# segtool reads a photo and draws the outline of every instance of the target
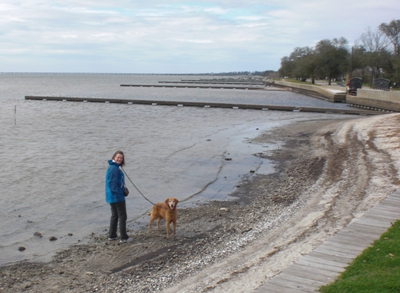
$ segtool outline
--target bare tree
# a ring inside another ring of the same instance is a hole
[[[389,39],[393,46],[394,51],[392,52],[396,55],[400,55],[400,20],[392,20],[389,24],[385,23],[383,23],[378,27],[381,32]]]
[[[370,27],[368,27],[367,31],[361,35],[360,39],[362,44],[364,48],[367,52],[380,52],[387,49],[390,45],[390,41],[386,36],[381,30],[379,30],[375,32],[371,31]]]

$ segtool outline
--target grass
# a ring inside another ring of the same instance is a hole
[[[312,84],[311,82],[298,80],[294,79],[284,79],[284,81],[289,82],[301,84],[305,84],[319,86],[318,84]]]
[[[342,293],[389,293],[400,292],[400,220],[398,220],[377,240],[368,248],[363,251],[346,269],[338,278],[335,282],[321,287],[318,292],[327,293],[339,292]]]

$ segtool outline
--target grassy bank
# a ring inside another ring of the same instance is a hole
[[[305,84],[319,86],[318,84],[312,84],[311,82],[298,80],[294,79],[285,79],[282,81],[288,82],[300,84]]]
[[[326,293],[340,292],[343,293],[361,292],[366,293],[389,293],[400,292],[400,221],[396,221],[388,231],[381,235],[380,239],[375,241],[371,246],[363,251],[346,269],[338,278],[335,282],[320,288],[319,292]]]

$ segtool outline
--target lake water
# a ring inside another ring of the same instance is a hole
[[[104,180],[107,161],[117,149],[124,150],[126,163],[125,170],[134,183],[145,196],[154,202],[164,201],[165,197],[178,197],[181,208],[212,199],[229,200],[229,195],[244,176],[250,176],[250,171],[255,170],[259,173],[267,173],[274,169],[271,163],[252,155],[278,146],[248,143],[248,140],[279,125],[314,119],[339,119],[350,116],[312,113],[137,105],[36,101],[24,100],[25,95],[42,95],[186,101],[223,102],[344,108],[346,104],[335,104],[288,92],[228,90],[214,89],[147,88],[120,87],[120,84],[155,84],[162,80],[178,81],[187,77],[171,75],[63,74],[0,74],[0,152],[2,175],[0,179],[0,264],[24,260],[48,260],[58,250],[76,243],[85,243],[92,233],[106,233],[109,224],[110,210],[104,199]],[[128,227],[135,221],[148,221],[145,215],[152,206],[127,182],[131,192],[127,199]],[[35,232],[41,233],[44,238],[34,237]],[[51,236],[57,237],[57,241],[48,241]],[[25,251],[18,251],[19,246],[26,247]],[[194,79],[203,77],[189,76]]]

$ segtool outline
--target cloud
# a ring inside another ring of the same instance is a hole
[[[388,22],[397,17],[397,0],[384,0],[379,2],[366,0],[362,5],[341,0],[301,2],[290,0],[274,1],[151,1],[122,1],[114,3],[107,1],[70,1],[58,2],[30,0],[15,1],[5,0],[0,5],[0,12],[3,16],[0,20],[0,61],[2,65],[2,71],[44,71],[42,64],[46,64],[46,70],[61,72],[92,72],[96,71],[109,72],[110,68],[119,72],[148,73],[210,72],[279,69],[280,58],[289,54],[295,47],[312,46],[321,39],[330,39],[343,36],[352,44],[368,27],[375,28],[382,22]]]

